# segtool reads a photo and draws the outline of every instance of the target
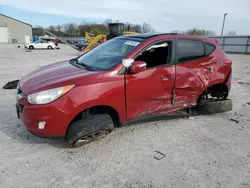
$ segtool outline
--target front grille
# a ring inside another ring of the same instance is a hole
[[[21,89],[20,86],[17,86],[16,91],[16,98],[19,99],[20,99],[24,97],[24,94]]]
[[[19,113],[22,113],[24,106],[22,104],[18,103],[16,105]]]
[[[19,85],[17,88],[17,94],[23,94],[22,90],[21,89]]]

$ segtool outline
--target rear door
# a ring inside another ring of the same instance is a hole
[[[215,73],[215,68],[216,62],[213,57],[206,53],[205,44],[201,40],[195,39],[176,39],[177,62],[176,65],[176,78],[174,92],[174,99],[173,103],[176,105],[184,105],[188,103],[191,103],[195,105],[197,97],[202,93],[209,84],[212,78]]]
[[[47,49],[49,44],[49,42],[47,41],[43,41],[41,45],[42,50],[43,49]]]

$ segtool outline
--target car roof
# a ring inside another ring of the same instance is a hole
[[[123,37],[128,37],[137,38],[146,39],[159,36],[164,35],[178,35],[178,33],[145,33],[141,34],[136,34],[130,35],[126,35]]]
[[[214,39],[208,38],[204,36],[199,36],[183,34],[173,33],[144,33],[142,34],[125,35],[124,36],[116,37],[118,38],[129,39],[138,40],[136,41],[141,41],[145,40],[155,37],[159,38],[158,37],[174,35],[179,36],[175,38],[193,39],[196,39],[215,44],[216,41]]]

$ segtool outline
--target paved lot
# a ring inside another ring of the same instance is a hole
[[[42,139],[34,136],[27,132],[22,124],[16,117],[14,105],[15,103],[14,90],[0,90],[0,187],[34,188],[39,187],[61,187],[86,188],[90,187],[107,188],[111,187],[118,188],[135,188],[174,187],[189,188],[200,187],[205,188],[212,187],[235,188],[250,187],[250,82],[250,56],[238,55],[229,55],[233,60],[233,84],[230,96],[233,100],[234,108],[231,112],[209,116],[197,116],[190,120],[184,116],[172,114],[172,115],[156,117],[117,129],[102,140],[77,149],[65,149],[63,141]],[[61,50],[44,50],[27,52],[15,45],[0,45],[0,84],[1,88],[7,81],[17,79],[34,69],[44,65],[76,56],[78,53],[69,47],[61,45]],[[152,156],[158,156],[155,149],[167,155],[163,159],[157,160]],[[228,120],[231,118],[236,119],[239,123]]]

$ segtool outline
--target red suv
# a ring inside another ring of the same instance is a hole
[[[36,135],[46,137],[64,137],[70,147],[81,146],[111,132],[114,128],[127,121],[143,115],[156,114],[165,114],[185,109],[195,109],[199,112],[209,113],[224,112],[232,109],[232,102],[227,97],[230,91],[232,68],[232,61],[226,57],[216,40],[202,37],[174,34],[140,34],[117,37],[108,41],[76,58],[42,67],[28,74],[20,80],[17,90],[17,102],[16,107],[18,116],[24,123],[28,130]]]

